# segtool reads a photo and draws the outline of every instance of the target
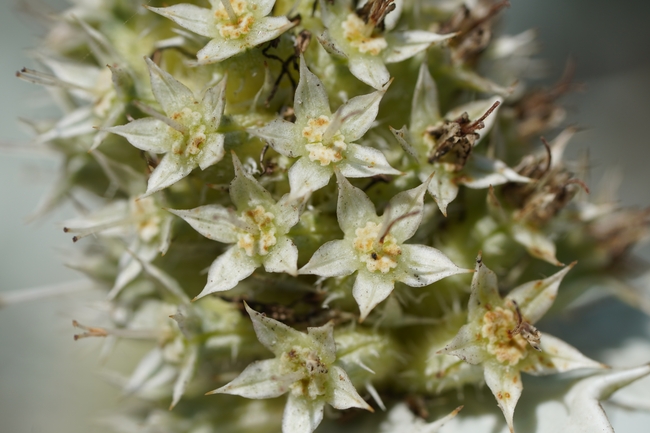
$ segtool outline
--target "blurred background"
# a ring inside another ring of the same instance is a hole
[[[537,29],[542,49],[540,56],[548,61],[549,73],[545,83],[552,84],[558,80],[569,56],[576,62],[575,81],[585,84],[584,91],[567,95],[563,100],[568,109],[568,121],[586,128],[571,141],[568,154],[575,156],[588,147],[592,170],[587,183],[594,188],[608,166],[620,166],[624,175],[620,193],[622,205],[650,206],[650,141],[647,130],[650,119],[650,26],[646,25],[650,14],[650,2],[629,0],[615,2],[604,0],[514,0],[505,14],[505,33],[515,34],[530,28]],[[84,291],[61,298],[52,298],[0,308],[0,430],[4,432],[78,433],[99,430],[92,420],[107,413],[120,402],[119,394],[98,376],[97,341],[73,342],[71,320],[92,312],[101,294]],[[61,247],[71,247],[71,237],[63,233],[59,222],[74,214],[70,208],[60,209],[46,219],[27,224],[26,219],[36,207],[57,174],[57,158],[21,151],[8,151],[5,147],[29,142],[29,134],[17,124],[20,117],[29,118],[49,102],[44,89],[14,78],[15,71],[32,64],[24,53],[36,45],[42,29],[23,12],[26,2],[4,0],[0,21],[0,78],[0,142],[3,148],[0,155],[0,291],[5,291],[78,281],[80,277],[62,265]],[[647,415],[628,416],[618,411],[612,418],[619,432],[645,432],[650,419]],[[650,361],[650,352],[635,351],[630,357],[630,364]],[[641,313],[621,304],[612,310],[628,318]],[[41,0],[50,9],[59,10],[67,4],[64,0]],[[584,332],[595,332],[584,325],[575,324]],[[597,329],[601,333],[615,335],[611,329]],[[650,335],[648,321],[644,319],[645,326],[645,334]]]

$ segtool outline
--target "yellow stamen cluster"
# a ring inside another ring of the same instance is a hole
[[[512,366],[516,364],[527,355],[528,349],[528,342],[520,335],[512,335],[512,331],[517,327],[518,323],[515,312],[510,309],[505,309],[501,307],[494,307],[486,312],[483,318],[483,325],[481,329],[481,337],[487,339],[488,343],[486,349],[490,354],[494,355],[499,362]]]
[[[294,395],[306,397],[313,400],[325,394],[327,390],[326,387],[329,369],[322,361],[319,355],[314,351],[310,349],[301,347],[293,347],[290,351],[282,354],[283,365],[287,371],[287,373],[298,372],[304,373],[304,377],[290,385],[291,391]]]
[[[244,250],[249,257],[256,255],[264,256],[269,253],[270,248],[274,246],[277,242],[275,235],[276,229],[273,223],[274,215],[266,211],[263,206],[258,206],[243,213],[242,216],[246,223],[257,228],[257,232],[253,233],[247,231],[243,231],[238,234],[238,241],[237,245]]]
[[[219,32],[222,37],[226,39],[237,39],[249,33],[255,20],[255,18],[249,10],[247,2],[243,0],[231,0],[230,3],[234,12],[237,17],[237,21],[233,21],[226,10],[223,5],[219,5],[215,12],[215,16],[217,23],[219,26]]]
[[[347,149],[347,145],[342,134],[338,130],[329,141],[324,142],[324,134],[330,124],[330,119],[326,116],[322,115],[317,118],[313,118],[309,120],[307,126],[303,128],[302,135],[309,143],[305,146],[309,153],[309,157],[311,161],[318,161],[321,166],[326,166],[333,162],[338,162],[342,160],[344,155],[341,153]]]
[[[360,17],[353,13],[350,13],[342,24],[343,34],[351,46],[355,48],[365,55],[367,53],[375,56],[377,55],[388,46],[384,37],[380,36],[371,36],[373,27],[365,23]]]
[[[397,258],[402,252],[394,237],[388,233],[381,244],[378,240],[380,227],[381,226],[373,222],[367,222],[363,228],[358,228],[355,232],[354,247],[359,253],[359,257],[366,265],[367,269],[371,272],[378,272],[386,273],[397,266]]]

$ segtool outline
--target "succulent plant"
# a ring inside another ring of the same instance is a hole
[[[410,0],[207,0],[184,3],[172,1],[78,0],[58,17],[35,55],[43,70],[20,70],[18,77],[49,87],[64,113],[55,123],[34,123],[36,140],[63,155],[60,179],[46,200],[50,209],[73,197],[90,209],[64,224],[82,254],[71,264],[105,289],[109,326],[73,322],[82,332],[74,336],[106,338],[107,351],[117,338],[136,338],[152,349],[134,363],[132,375],[116,379],[131,400],[129,409],[107,420],[115,431],[310,433],[316,431],[436,432],[445,422],[449,431],[483,431],[470,421],[491,416],[495,404],[504,412],[495,427],[513,432],[519,421],[515,409],[523,390],[521,371],[534,376],[576,371],[564,398],[567,431],[613,431],[599,402],[620,388],[650,373],[649,365],[620,370],[592,359],[535,324],[546,314],[549,320],[575,307],[573,301],[591,290],[595,279],[627,288],[622,297],[645,309],[623,269],[632,247],[647,237],[649,213],[589,198],[587,185],[563,158],[564,149],[577,128],[563,125],[563,110],[552,90],[529,88],[520,73],[535,62],[530,35],[498,36],[495,27],[508,1]],[[487,384],[486,400],[463,397],[464,388]]]

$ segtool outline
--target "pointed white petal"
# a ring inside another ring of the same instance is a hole
[[[184,161],[177,157],[172,153],[167,153],[160,162],[149,178],[146,192],[143,197],[148,196],[167,187],[172,185],[187,176],[195,168],[194,164],[188,161]]]
[[[246,310],[251,318],[256,335],[261,344],[262,344],[279,357],[284,353],[288,352],[296,345],[310,347],[313,343],[307,335],[296,330],[282,323],[252,309],[245,303]]]
[[[83,106],[67,114],[61,119],[48,131],[41,134],[37,138],[39,142],[45,142],[56,139],[76,137],[80,135],[88,134],[94,132],[93,127],[96,121],[92,112],[92,106]]]
[[[404,283],[412,287],[422,287],[433,283],[449,276],[464,273],[472,272],[472,270],[459,268],[444,254],[440,251],[432,247],[421,245],[405,244],[401,246],[402,250],[402,254],[399,260],[398,268],[394,270],[396,280]]]
[[[150,377],[159,370],[163,363],[163,357],[161,349],[156,347],[146,354],[141,360],[129,379],[124,389],[124,394],[129,394],[138,391]]]
[[[192,92],[185,86],[168,73],[160,68],[151,60],[147,56],[145,58],[149,71],[152,89],[154,96],[168,116],[181,111],[184,108],[193,106],[196,101]]]
[[[322,421],[325,402],[322,399],[310,400],[304,397],[289,394],[283,415],[282,426],[283,433],[312,433]]]
[[[159,8],[144,6],[150,10],[172,20],[180,26],[200,35],[208,37],[213,37],[218,34],[218,28],[215,19],[211,10],[206,8],[202,8],[189,4],[183,3],[164,8]]]
[[[194,209],[186,210],[180,210],[168,209],[169,212],[183,219],[202,235],[209,239],[225,243],[236,243],[238,239],[234,224],[232,224],[233,212],[219,205],[206,205]]]
[[[458,181],[469,188],[478,189],[488,188],[490,185],[495,186],[510,182],[530,183],[531,179],[520,175],[501,161],[492,159],[476,154],[472,154],[464,168],[463,174]]]
[[[464,325],[460,328],[456,336],[442,349],[436,353],[454,356],[470,364],[475,365],[479,364],[485,361],[489,356],[480,342],[477,342],[476,335],[481,329],[476,325],[472,323]]]
[[[116,126],[104,129],[107,131],[121,136],[127,139],[132,145],[141,150],[157,153],[164,153],[169,151],[174,143],[179,140],[183,140],[183,135],[160,120],[152,118],[143,118],[131,122],[124,125]]]
[[[308,336],[322,347],[321,354],[321,358],[322,362],[329,365],[333,363],[336,359],[336,344],[333,333],[334,327],[334,322],[329,320],[325,325],[318,327],[308,327]]]
[[[277,397],[289,391],[289,386],[303,377],[299,372],[283,373],[282,362],[281,358],[275,358],[261,361],[256,361],[247,366],[238,377],[226,385],[210,392],[207,394],[231,394],[253,399],[260,399]]]
[[[276,0],[250,0],[250,3],[258,7],[255,11],[255,13],[262,17],[269,15],[271,13],[276,2]]]
[[[226,88],[227,78],[224,76],[219,83],[206,91],[201,103],[204,109],[204,120],[209,123],[211,123],[216,129],[219,125],[224,111],[226,94],[225,90]]]
[[[171,405],[169,410],[173,409],[183,396],[188,385],[193,376],[198,355],[198,345],[191,345],[187,348],[187,352],[177,379],[174,385]]]
[[[358,273],[353,288],[353,296],[357,303],[360,309],[360,321],[364,320],[372,310],[377,305],[388,297],[394,288],[394,282],[392,276],[376,272],[372,273],[362,268]]]
[[[252,209],[261,204],[266,208],[275,206],[275,201],[270,194],[258,181],[245,171],[239,159],[233,151],[232,158],[235,171],[235,176],[230,185],[230,196],[233,203],[240,212],[245,210]]]
[[[204,65],[219,62],[234,56],[243,52],[249,48],[249,44],[245,40],[241,39],[225,40],[218,36],[213,39],[197,53],[197,60],[199,65]]]
[[[447,206],[456,198],[459,189],[452,174],[446,171],[443,166],[439,164],[435,164],[433,170],[435,173],[428,186],[428,190],[438,206],[442,214],[445,216],[447,215]],[[420,171],[419,179],[423,181],[429,176],[432,170]]]
[[[420,67],[419,73],[414,92],[411,108],[411,116],[410,131],[415,134],[422,133],[429,125],[434,125],[440,121],[441,117],[438,105],[438,94],[436,85],[428,69],[427,63],[423,62]]]
[[[384,56],[386,63],[393,63],[400,62],[407,59],[428,48],[431,44],[440,42],[455,36],[455,34],[446,34],[442,35],[430,32],[418,30],[413,31],[399,32],[388,34],[386,38],[389,45],[389,49]]]
[[[382,223],[384,227],[392,223],[390,233],[394,236],[398,243],[402,243],[413,236],[419,227],[423,216],[423,205],[424,197],[431,179],[427,179],[424,183],[417,187],[397,194],[390,200],[385,212],[382,216]],[[408,214],[412,215],[405,217]]]
[[[523,387],[519,370],[515,368],[508,368],[496,363],[489,362],[484,365],[484,372],[486,383],[497,400],[497,403],[501,409],[504,415],[510,431],[514,433],[513,422],[513,418],[515,407],[521,395]]]
[[[360,396],[350,380],[345,370],[340,367],[334,365],[330,367],[328,374],[329,378],[330,386],[328,390],[327,403],[336,409],[342,410],[354,407],[368,410],[374,412],[371,406]]]
[[[337,165],[343,177],[354,178],[369,177],[381,174],[392,175],[399,175],[403,173],[391,167],[383,154],[380,150],[366,146],[361,146],[354,143],[348,143],[344,159]]]
[[[329,183],[333,170],[331,165],[326,166],[322,166],[317,162],[310,161],[308,157],[301,157],[290,168],[288,174],[291,191],[291,198],[296,199],[306,196],[312,192],[322,188]]]
[[[529,350],[528,356],[520,366],[522,371],[534,375],[545,375],[564,372],[584,368],[600,369],[608,367],[585,356],[572,346],[557,338],[543,332],[541,338],[541,352]]]
[[[609,398],[617,390],[637,380],[650,374],[650,363],[639,367],[616,371],[587,378],[576,383],[564,398],[569,410],[569,422],[567,426],[567,433],[590,433],[594,432],[615,433],[599,401]]]
[[[269,272],[281,273],[283,272],[291,275],[296,276],[298,272],[297,267],[298,253],[298,249],[291,239],[285,236],[282,236],[263,259],[263,264],[266,271]]]
[[[476,260],[475,273],[472,278],[470,299],[468,305],[468,318],[470,322],[480,320],[486,310],[486,305],[501,305],[502,301],[498,291],[498,284],[496,274],[483,264],[480,255]]]
[[[356,78],[378,90],[379,90],[390,80],[390,75],[381,57],[369,55],[356,55],[356,54],[348,58],[348,62],[350,71]]]
[[[337,171],[336,173],[339,190],[337,206],[337,216],[340,227],[347,236],[353,236],[357,228],[364,227],[368,221],[375,222],[379,222],[379,218],[376,215],[375,206],[365,193],[361,190],[353,186],[342,174]]]
[[[230,248],[216,259],[212,264],[208,273],[208,277],[206,285],[199,295],[193,299],[196,300],[212,293],[229,290],[236,286],[239,282],[252,274],[259,265],[255,260],[247,255],[244,250],[235,246]]]
[[[260,138],[265,141],[275,150],[282,155],[290,157],[298,157],[304,154],[305,150],[302,138],[297,131],[295,124],[279,118],[272,121],[260,128],[253,128],[248,130],[249,133]]]
[[[340,130],[344,136],[347,142],[353,142],[361,138],[368,131],[375,120],[378,112],[378,106],[388,87],[382,89],[366,95],[360,95],[349,100],[336,111],[334,115],[342,118],[342,124]]]
[[[107,300],[113,300],[122,290],[126,286],[138,276],[142,270],[142,266],[140,264],[132,255],[127,252],[125,252],[120,261],[120,271],[116,278],[113,286],[107,295]],[[125,258],[124,262],[122,262],[122,258]]]
[[[326,243],[317,250],[307,264],[300,269],[299,273],[317,275],[324,277],[330,277],[350,275],[358,269],[361,265],[353,248],[350,241],[344,240],[334,240]]]
[[[331,113],[327,94],[322,83],[307,67],[305,60],[301,54],[300,67],[300,79],[296,91],[294,101],[294,109],[296,117],[300,123],[305,122],[309,119],[316,118],[322,115],[330,117]]]
[[[304,199],[293,199],[290,194],[285,194],[277,203],[274,223],[279,230],[285,233],[289,232],[289,229],[294,226],[299,222],[300,216],[305,203]]]
[[[247,44],[251,48],[274,39],[278,37],[285,32],[295,26],[295,23],[290,21],[285,16],[280,16],[276,17],[272,17],[258,18],[251,30],[245,37]]]
[[[575,266],[575,262],[547,278],[525,283],[512,290],[505,298],[516,301],[524,318],[531,323],[534,324],[546,313],[553,303],[556,297],[560,283],[566,274]]]
[[[198,156],[197,161],[200,168],[204,170],[222,160],[224,155],[224,147],[225,135],[217,133],[212,133],[207,136],[207,139],[203,146]]]
[[[515,241],[524,246],[530,255],[538,258],[557,266],[562,266],[563,264],[557,260],[555,244],[542,233],[539,231],[523,224],[514,224],[511,228]]]

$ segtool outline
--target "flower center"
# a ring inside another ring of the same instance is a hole
[[[243,0],[222,0],[230,3],[230,12],[225,8],[223,2],[219,4],[214,13],[219,30],[220,35],[226,39],[237,39],[249,33],[255,20],[255,18],[249,10],[247,2]],[[230,14],[232,13],[235,19]]]
[[[173,113],[170,117],[173,120],[184,126],[188,129],[187,135],[176,141],[172,147],[172,152],[178,155],[182,155],[186,157],[194,156],[200,153],[202,145],[206,142],[206,126],[202,121],[202,113],[194,110],[188,107],[184,107],[181,111]]]
[[[387,47],[387,42],[383,36],[372,36],[372,33],[375,27],[370,23],[365,23],[356,13],[350,13],[342,24],[343,32],[344,36],[351,46],[363,53],[367,53],[376,56]]]
[[[238,241],[237,245],[244,250],[249,257],[256,255],[266,255],[269,251],[277,242],[275,235],[276,231],[276,227],[273,223],[274,217],[272,213],[266,211],[262,206],[259,205],[253,209],[247,210],[241,216],[245,223],[256,228],[256,231],[252,233],[248,231],[241,231],[238,235]]]
[[[500,307],[496,307],[491,310],[486,312],[483,318],[483,325],[481,329],[481,336],[489,341],[488,342],[486,349],[490,354],[494,355],[499,362],[512,366],[516,364],[527,355],[528,347],[527,341],[520,335],[512,335],[512,331],[517,327],[518,323],[516,315],[511,309],[505,309]]]
[[[330,123],[329,117],[322,115],[317,118],[309,119],[307,126],[303,128],[302,135],[307,141],[306,148],[309,153],[309,159],[312,161],[319,161],[321,166],[326,166],[333,162],[338,162],[342,160],[344,155],[341,153],[347,149],[347,145],[342,134],[338,130],[329,140],[325,140],[325,133]]]
[[[303,378],[295,382],[291,386],[291,391],[294,395],[306,397],[313,400],[326,393],[326,389],[328,368],[322,361],[316,352],[307,348],[297,347],[293,347],[290,351],[282,354],[282,362],[288,372],[303,372]]]
[[[402,251],[396,240],[392,235],[388,234],[384,237],[383,243],[378,242],[379,233],[381,226],[373,222],[367,222],[363,228],[358,228],[355,232],[354,247],[359,253],[360,260],[366,264],[367,269],[371,272],[379,271],[385,274],[397,266],[397,259]]]
[[[151,242],[160,232],[160,227],[162,223],[162,219],[160,214],[160,210],[156,205],[152,197],[148,197],[137,200],[133,200],[131,203],[133,216],[137,222],[136,226],[139,237],[145,242]]]

